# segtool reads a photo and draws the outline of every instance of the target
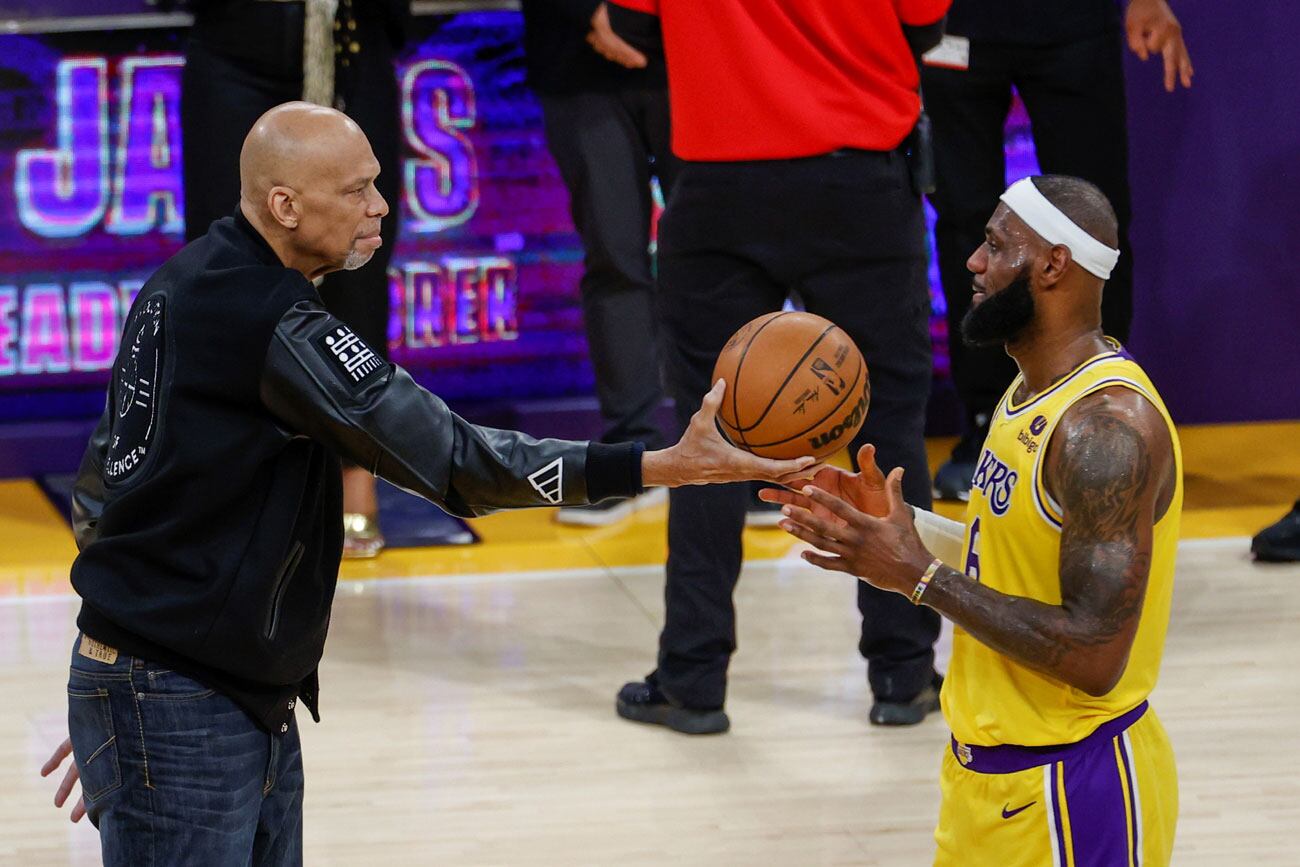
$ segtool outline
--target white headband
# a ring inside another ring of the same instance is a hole
[[[999,198],[1027,225],[1052,245],[1061,244],[1070,249],[1073,260],[1085,270],[1103,280],[1108,280],[1119,257],[1119,251],[1108,246],[1093,237],[1071,220],[1042,194],[1028,177],[1011,185]]]

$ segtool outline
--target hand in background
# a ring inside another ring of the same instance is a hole
[[[596,52],[608,60],[628,68],[636,69],[647,67],[647,57],[616,34],[610,24],[607,6],[603,1],[597,8],[591,19],[591,30],[585,39]]]
[[[1164,85],[1167,92],[1174,92],[1177,82],[1190,89],[1194,72],[1182,34],[1181,25],[1165,0],[1131,0],[1126,14],[1125,26],[1129,48],[1144,62],[1154,53],[1163,54],[1164,68]]]
[[[63,807],[73,789],[79,781],[79,769],[74,758],[69,766],[54,798],[54,805],[58,808]],[[72,752],[70,737],[60,744],[41,769],[41,776],[46,777],[58,769],[63,762]],[[80,821],[86,814],[84,796],[80,796],[71,811],[70,820],[75,823]]]

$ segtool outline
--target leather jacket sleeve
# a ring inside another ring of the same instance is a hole
[[[403,368],[384,362],[317,301],[302,301],[290,308],[278,323],[269,345],[260,384],[262,403],[290,432],[312,438],[373,473],[462,517],[480,516],[496,508],[580,504],[613,496],[630,497],[640,491],[640,444],[611,445],[550,439],[538,440],[524,434],[473,425],[451,412],[444,402],[417,384]]]
[[[84,452],[73,488],[71,500],[71,516],[74,535],[78,550],[83,550],[98,537],[98,522],[105,504],[105,487],[103,475],[103,465],[109,442],[109,408],[106,406]]]

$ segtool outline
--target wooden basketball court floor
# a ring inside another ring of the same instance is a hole
[[[937,714],[912,730],[871,728],[851,582],[806,567],[780,531],[747,531],[748,563],[737,592],[740,650],[733,663],[728,706],[734,729],[724,736],[694,739],[622,721],[612,711],[616,688],[650,670],[662,611],[663,507],[611,528],[584,530],[556,527],[545,512],[499,515],[477,522],[483,545],[387,553],[376,562],[345,565],[323,667],[322,725],[300,716],[306,768],[305,858],[308,865],[712,865],[929,864],[938,799],[937,772],[948,734]],[[1187,428],[1188,503],[1162,680],[1153,698],[1177,751],[1182,790],[1175,865],[1300,865],[1293,841],[1300,817],[1300,567],[1252,564],[1246,536],[1283,514],[1300,491],[1300,422]],[[74,826],[50,805],[55,783],[36,771],[66,730],[64,688],[76,606],[65,576],[74,550],[67,530],[28,480],[0,481],[0,865],[99,864],[97,835],[87,822]]]

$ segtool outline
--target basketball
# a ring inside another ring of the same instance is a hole
[[[782,312],[757,317],[740,328],[725,344],[714,367],[713,380],[724,379],[728,388],[718,415],[719,428],[732,444],[764,458],[787,459],[810,455],[822,459],[845,447],[859,430],[866,417],[870,395],[867,366],[859,350],[845,332],[832,322],[808,312]]]

